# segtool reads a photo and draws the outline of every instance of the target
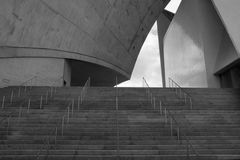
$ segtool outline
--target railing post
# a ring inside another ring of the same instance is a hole
[[[151,92],[150,95],[151,105],[153,105],[153,96]]]
[[[162,116],[163,111],[162,113],[162,102],[160,100],[160,113]]]
[[[57,143],[57,138],[58,132],[58,128],[56,126],[55,133],[55,146]]]
[[[116,75],[116,122],[117,136],[117,156],[119,156],[119,128],[118,124],[119,126],[118,121],[118,108],[119,110],[118,106],[119,108],[118,103],[118,88],[117,83],[118,85],[118,79]]]
[[[187,139],[186,147],[187,153],[186,152],[187,156],[187,159],[191,158],[190,157],[190,152],[189,143],[189,139]]]
[[[18,122],[20,120],[22,113],[22,107],[21,105],[19,109]]]
[[[27,85],[25,83],[25,93],[27,90]]]
[[[65,116],[63,116],[62,119],[62,126],[61,130],[62,128],[61,133],[63,137],[64,128]]]
[[[179,96],[181,99],[182,95],[181,97],[182,92],[181,94],[181,88],[179,88]]]
[[[170,122],[170,126],[171,132],[171,136],[173,136],[173,119],[171,117]]]
[[[2,109],[4,109],[5,101],[5,96],[3,96],[2,101]]]
[[[53,95],[53,87],[50,87],[50,96],[52,99]]]
[[[28,114],[30,110],[31,100],[30,98],[28,101],[28,105],[27,112]]]
[[[156,105],[155,102],[155,96],[153,99],[153,106],[155,111],[156,106],[154,105]]]
[[[11,119],[10,115],[8,118],[7,125],[7,135],[8,137],[10,123],[10,117]]]
[[[81,95],[81,105],[83,102],[83,90],[82,88]],[[83,88],[84,88],[84,87],[83,86]]]
[[[19,87],[18,93],[18,97],[22,96],[21,95],[21,87]]]
[[[48,102],[48,90],[46,93],[46,105]]]
[[[192,100],[193,99],[189,98],[190,102],[190,107],[191,111],[193,108],[192,104]]]
[[[67,112],[68,117],[66,118],[68,118],[67,121],[69,124],[70,114],[70,107],[68,106],[67,110],[68,114]]]
[[[78,96],[78,104],[77,102],[78,106],[78,112],[80,109],[80,96]]]
[[[167,125],[167,111],[165,107],[165,122]]]
[[[13,98],[14,92],[12,90],[10,100],[10,104],[12,104],[13,100]]]
[[[186,106],[187,100],[187,95],[188,94],[184,93],[184,100]]]
[[[72,99],[72,115],[73,117],[74,107],[74,99]]]
[[[42,103],[43,97],[41,95],[40,102],[40,109],[42,109]]]
[[[180,127],[178,127],[177,130],[177,137],[179,144],[180,142]]]

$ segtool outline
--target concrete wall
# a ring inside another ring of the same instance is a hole
[[[67,83],[62,85],[68,86],[71,86],[71,73],[72,75],[71,71],[72,72],[71,68],[70,63],[68,60],[64,60],[64,68],[63,81],[66,81],[64,83],[66,82]]]
[[[37,58],[0,58],[0,86],[14,85],[18,85],[23,83],[32,78],[35,76],[38,76],[32,82],[32,85],[45,86],[47,85],[52,86],[61,86],[63,82],[59,81],[56,81],[61,77],[63,76],[64,60],[62,59]],[[29,85],[31,84],[30,82],[26,84]]]
[[[43,57],[69,59],[79,60],[96,64],[109,68],[121,74],[126,80],[130,77],[138,55],[144,41],[153,24],[161,12],[168,2],[160,0],[70,0],[1,0],[0,11],[0,57]]]
[[[165,38],[165,43],[166,67],[167,77],[172,77],[183,86],[188,87],[220,87],[220,78],[214,74],[223,69],[232,62],[237,60],[237,53],[220,18],[211,1],[207,0],[183,0]]]
[[[240,11],[239,7],[240,5],[240,1],[238,0],[233,0],[229,1],[223,0],[212,0],[213,3],[226,29],[230,37],[233,44],[237,51],[239,57],[240,55],[240,31],[239,33],[240,23],[239,19],[240,15]]]
[[[159,17],[157,21],[158,33],[159,45],[160,61],[161,66],[162,80],[163,87],[166,87],[166,82],[165,67],[165,63],[164,58],[165,60],[164,51],[164,38],[166,33],[168,29],[172,19],[169,19],[163,12]]]

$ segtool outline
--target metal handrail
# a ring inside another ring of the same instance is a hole
[[[191,146],[192,150],[195,154],[198,158],[199,156],[199,154],[196,149],[195,149],[190,141],[191,140],[187,137],[186,133],[183,132],[182,134],[185,139],[186,139],[188,144]],[[167,109],[168,114],[173,120],[176,124],[178,128],[181,128],[181,126],[177,121],[172,113],[168,110]],[[187,156],[189,156],[188,154]]]
[[[177,121],[174,116],[170,111],[165,108],[165,118],[167,118],[167,112],[169,116],[171,116],[172,119],[175,123],[178,129],[182,128],[181,127],[181,126]],[[189,144],[196,157],[199,157],[199,154],[193,146],[189,139],[184,132],[183,134],[182,134],[185,139],[187,140],[187,144],[189,147]],[[155,97],[154,99],[154,103],[152,102],[153,100],[153,95],[151,91],[150,92],[150,88],[145,78],[143,76],[143,82],[146,84],[147,88],[147,94],[150,94],[151,96],[151,104],[154,104],[154,110],[155,108]],[[190,148],[187,148],[187,156],[189,159],[190,154],[189,156],[188,149]],[[180,138],[179,132],[178,134],[178,138]],[[160,104],[161,106],[162,108],[162,103]],[[164,121],[167,122],[167,120]],[[172,125],[171,128],[172,130]]]
[[[175,81],[171,78],[169,78],[169,88],[172,88],[176,87],[175,90],[176,88],[176,94],[178,95],[177,87],[178,88],[179,88],[179,93],[180,93],[179,97],[181,98],[182,92],[184,95],[184,100],[186,105],[187,101],[188,98],[190,105],[190,109],[193,109],[193,105],[192,100],[193,99],[191,95],[186,91]]]
[[[189,93],[182,88],[178,83],[171,78],[169,78],[169,87],[172,88],[174,86],[172,85],[171,87],[171,84],[170,86],[171,82],[175,84],[175,86],[176,86],[182,90],[185,92],[183,93],[185,93],[190,97],[192,97]]]
[[[32,80],[33,80],[39,76],[34,75],[36,76],[34,76],[31,78],[27,80],[20,84],[20,86],[24,86],[22,85],[29,83],[27,82],[32,82]]]

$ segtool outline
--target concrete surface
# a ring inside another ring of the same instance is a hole
[[[238,61],[239,59],[236,43],[232,37],[239,35],[237,31],[233,29],[228,30],[231,27],[236,28],[240,23],[233,21],[231,17],[231,22],[227,21],[230,19],[222,19],[222,17],[231,14],[238,14],[237,7],[233,7],[237,2],[233,0],[234,3],[228,3],[221,1],[216,2],[215,6],[211,1],[205,0],[183,0],[173,20],[165,37],[165,58],[167,77],[171,77],[177,81],[181,86],[190,87],[215,87],[217,88],[222,87],[221,82],[220,75],[229,68],[230,65]],[[225,21],[229,22],[228,26],[225,25]],[[231,10],[229,6],[232,6],[233,10]]]
[[[92,63],[108,68],[121,75],[125,81],[130,78],[134,66],[140,50],[146,37],[152,26],[168,2],[160,0],[116,0],[112,1],[104,0],[83,0],[79,1],[73,0],[53,0],[49,1],[45,0],[2,0],[0,8],[0,58],[20,57],[53,58],[69,59]]]

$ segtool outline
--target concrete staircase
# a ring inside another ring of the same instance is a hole
[[[141,160],[149,159],[153,160],[158,159],[174,160],[189,159],[240,159],[240,90],[204,89],[186,89],[187,92],[192,95],[194,105],[192,110],[184,103],[184,99],[178,97],[172,89],[166,89],[152,88],[151,91],[156,98],[155,107],[146,95],[146,89],[142,88],[118,88],[118,92],[113,88],[88,88],[82,105],[79,103],[82,87],[66,88],[35,87],[31,88],[21,88],[19,93],[19,87],[9,87],[0,89],[0,98],[5,96],[4,105],[1,109],[0,116],[0,159],[76,159],[87,160],[104,159]],[[181,124],[180,131],[179,139],[178,141],[177,127],[173,125],[173,134],[171,137],[171,127],[168,116],[168,123],[166,123],[166,116],[160,114],[160,100],[162,103],[162,109],[166,107],[174,116],[177,121]],[[190,157],[187,157],[186,140],[183,134],[189,139],[194,149],[199,153],[199,157],[196,157],[192,149],[189,150]],[[118,102],[116,107],[116,95],[118,95]]]

